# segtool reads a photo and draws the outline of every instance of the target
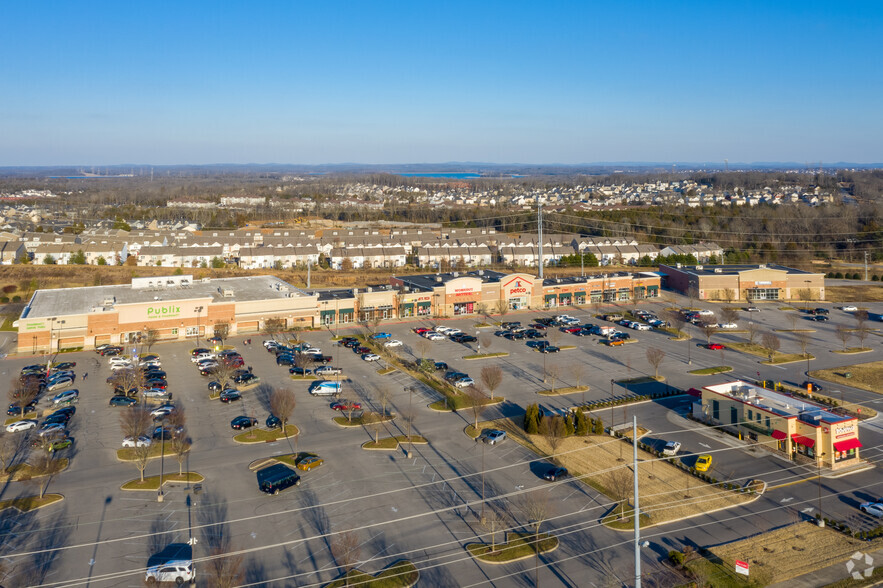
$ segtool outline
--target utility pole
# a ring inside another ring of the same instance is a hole
[[[539,257],[538,261],[539,269],[539,279],[543,280],[544,276],[543,243],[543,234],[542,211],[542,204],[538,197],[537,199],[538,211],[538,236],[539,240],[538,245],[538,251]]]
[[[868,282],[868,253],[866,250],[864,253],[864,280]]]
[[[307,260],[308,269],[307,280],[307,288],[308,290],[311,286],[311,262],[309,258]]]
[[[642,575],[641,568],[640,551],[641,547],[640,542],[640,520],[639,497],[639,485],[637,447],[637,422],[636,415],[633,415],[633,439],[632,437],[633,450],[634,498],[634,513],[633,517],[634,523],[634,543],[635,565],[635,588],[641,588],[641,581]]]

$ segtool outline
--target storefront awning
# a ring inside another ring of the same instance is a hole
[[[772,434],[771,435],[773,439],[779,440],[783,440],[787,438],[787,434],[784,432],[776,430],[773,430]]]
[[[544,297],[546,301],[553,300],[557,298],[557,295],[555,294],[546,294],[545,297]]]
[[[414,307],[414,303],[412,302],[405,302],[407,303],[402,303],[401,307],[404,309],[413,309]]]
[[[321,311],[320,312],[320,316],[324,318],[326,316],[332,316],[332,317],[336,314],[336,310],[323,310]]]
[[[573,293],[576,294],[574,295],[585,297],[586,293],[585,291],[578,291]]]
[[[340,309],[339,312],[341,314],[351,314],[355,311],[354,310],[353,308],[350,308],[346,309]]]
[[[418,302],[417,305],[419,307],[427,307],[431,306],[431,302],[429,301],[420,301],[422,302]]]
[[[806,447],[811,448],[815,445],[815,440],[798,434],[792,434],[792,440],[797,443]]]
[[[835,442],[833,445],[835,451],[843,452],[863,447],[863,446],[857,437],[840,442]]]

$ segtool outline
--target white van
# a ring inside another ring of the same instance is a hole
[[[319,381],[312,384],[309,389],[309,394],[316,396],[339,395],[341,392],[341,382],[325,381]]]

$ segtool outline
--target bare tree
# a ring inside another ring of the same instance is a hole
[[[554,346],[559,346],[562,336],[562,332],[558,329],[554,329],[549,331],[547,337],[548,341]]]
[[[0,432],[0,469],[0,473],[4,473],[17,462],[26,451],[26,436],[15,434],[8,434]]]
[[[534,586],[539,586],[538,575],[539,571],[539,535],[541,526],[551,515],[551,507],[549,502],[547,493],[542,493],[532,492],[523,500],[519,507],[523,514],[528,520],[528,524],[532,526],[534,530],[535,572]]]
[[[303,370],[303,375],[307,375],[307,370],[311,370],[315,362],[312,355],[299,352],[295,354],[293,362],[294,362],[294,366]]]
[[[243,572],[242,567],[243,559],[242,555],[238,554],[228,555],[228,552],[233,550],[227,545],[223,547],[217,546],[210,548],[207,566],[209,570],[207,581],[209,588],[232,588],[240,584],[243,576]]]
[[[501,322],[504,316],[508,313],[509,309],[507,301],[501,299],[495,302],[495,310],[500,317]]]
[[[763,333],[761,340],[761,347],[767,352],[769,361],[772,362],[774,354],[778,351],[781,345],[781,342],[779,337],[773,333],[768,331]]]
[[[373,333],[376,334],[379,326],[382,320],[381,315],[375,312],[372,317],[370,321]]]
[[[686,322],[683,315],[679,312],[675,310],[669,310],[662,313],[665,319],[674,329],[675,327],[677,337],[682,336],[682,331]]]
[[[808,288],[802,288],[797,290],[797,294],[800,299],[804,302],[804,310],[806,310],[808,302],[814,300],[814,293],[812,289]]]
[[[864,310],[858,310],[853,314],[856,324],[855,334],[859,340],[860,348],[864,349],[864,342],[869,334],[869,330],[867,326],[867,322],[869,318],[868,312]]]
[[[415,345],[415,347],[419,354],[422,361],[430,350],[431,346],[430,342],[426,339],[421,337]]]
[[[345,586],[349,586],[349,573],[356,565],[359,561],[360,557],[361,541],[357,531],[353,530],[345,530],[335,534],[331,541],[330,550],[339,568],[341,568],[345,579]]]
[[[281,318],[273,317],[265,320],[261,332],[265,336],[269,337],[274,340],[285,330],[285,320]]]
[[[52,476],[61,470],[61,464],[51,452],[40,452],[31,457],[30,466],[39,489],[39,497],[42,499],[50,481]]]
[[[149,328],[144,331],[143,336],[143,341],[147,346],[149,352],[152,347],[159,339],[159,331],[153,328]]]
[[[487,321],[489,314],[488,306],[485,302],[480,302],[475,305],[474,309],[476,313],[483,317]]]
[[[806,332],[801,331],[801,332],[796,333],[796,340],[801,349],[802,357],[807,358],[808,357],[807,350],[811,340],[810,334]]]
[[[376,397],[378,402],[381,406],[382,412],[380,417],[385,418],[387,414],[387,407],[389,406],[391,399],[391,393],[389,389],[384,386],[379,388],[376,393]]]
[[[481,334],[478,338],[480,346],[488,352],[494,342],[495,338],[488,334]]]
[[[629,497],[633,494],[633,474],[629,467],[625,466],[621,466],[609,471],[604,477],[604,485],[610,493],[612,498],[619,503],[619,519],[622,520],[625,515],[625,503]]]
[[[716,324],[712,323],[706,323],[704,322],[700,325],[700,329],[705,337],[707,345],[710,345],[710,338],[718,332]]]
[[[9,399],[12,406],[19,408],[21,411],[21,417],[24,418],[26,409],[39,395],[39,385],[35,380],[27,379],[23,382],[18,378],[14,378],[11,382],[8,392]]]
[[[648,347],[646,350],[646,357],[649,363],[653,366],[655,371],[654,378],[658,380],[658,369],[667,354],[662,349],[654,347]]]
[[[735,297],[735,293],[734,289],[730,288],[725,288],[723,291],[723,296],[728,305],[732,303]]]
[[[136,437],[136,445],[133,449],[134,459],[134,463],[139,471],[140,477],[140,481],[144,482],[144,472],[149,462],[151,450],[150,445],[139,445]]]
[[[129,396],[133,396],[137,394],[139,388],[143,388],[144,381],[141,373],[133,369],[117,370],[108,380],[109,385],[115,394]]]
[[[567,435],[566,430],[566,426],[564,422],[564,417],[556,415],[543,417],[544,420],[547,420],[547,426],[543,428],[543,435],[546,441],[552,450],[553,458],[562,442]]]
[[[291,418],[296,406],[296,400],[294,392],[287,388],[275,388],[271,394],[270,401],[270,406],[272,414],[280,419],[282,430],[286,438],[288,437],[287,430],[287,423]]]
[[[489,507],[485,509],[484,517],[482,521],[482,525],[489,530],[491,537],[491,549],[489,554],[496,554],[496,535],[503,526],[505,519],[502,513],[490,505],[487,506]]]
[[[222,344],[228,338],[230,331],[230,323],[225,321],[216,321],[213,326],[214,336],[220,339]]]
[[[124,437],[132,437],[136,439],[140,436],[145,435],[149,430],[153,422],[152,416],[147,408],[141,405],[136,405],[124,408],[120,415],[120,423],[121,431]]]
[[[725,308],[720,311],[720,317],[722,322],[727,323],[737,323],[739,318],[739,312],[732,308]]]
[[[474,385],[466,388],[465,393],[469,401],[469,405],[474,415],[474,428],[477,433],[478,430],[478,421],[481,414],[487,406],[488,398],[484,391],[480,385]]]
[[[561,366],[557,363],[550,363],[546,369],[547,376],[551,382],[551,391],[554,395],[556,382],[561,376],[562,370]]]
[[[752,346],[754,344],[757,337],[760,332],[760,325],[750,320],[747,327],[747,333],[749,342]]]
[[[480,382],[488,389],[490,398],[493,398],[496,389],[501,385],[503,378],[503,373],[502,368],[498,365],[491,365],[483,367],[480,373]]]
[[[183,405],[179,403],[175,403],[175,409],[167,416],[172,432],[172,436],[170,441],[171,447],[179,466],[179,475],[183,474],[183,465],[187,455],[191,448],[192,442],[186,430],[186,413]]]
[[[690,285],[687,290],[687,295],[689,299],[689,304],[690,310],[693,310],[694,302],[695,299],[699,298],[699,291],[696,285]]]
[[[846,351],[848,342],[853,336],[853,332],[849,328],[842,324],[837,324],[835,330],[835,334],[839,340],[840,339],[843,344],[843,350]]]

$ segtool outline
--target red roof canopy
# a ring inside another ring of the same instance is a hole
[[[792,434],[792,439],[797,443],[805,446],[809,448],[813,447],[815,443],[815,440],[795,433],[796,434]]]
[[[833,445],[835,450],[842,452],[862,447],[862,445],[858,438],[853,438],[843,441],[839,442],[835,442]]]
[[[772,434],[771,435],[773,439],[779,440],[783,440],[787,438],[787,434],[784,432],[777,430],[773,430]]]

